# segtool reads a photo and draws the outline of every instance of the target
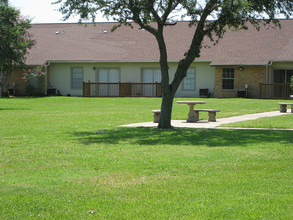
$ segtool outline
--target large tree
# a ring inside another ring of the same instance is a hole
[[[25,66],[25,56],[30,48],[34,45],[35,41],[33,40],[27,30],[31,27],[30,20],[22,17],[19,11],[9,5],[7,0],[2,0],[0,3],[0,96],[7,96],[8,94],[7,90],[11,72],[15,67],[19,68]]]
[[[174,96],[181,82],[186,75],[188,69],[194,60],[199,57],[204,37],[208,37],[216,43],[223,35],[229,27],[236,30],[247,29],[249,23],[253,24],[257,29],[262,21],[267,23],[274,21],[277,25],[276,16],[282,14],[288,17],[292,15],[293,4],[293,0],[284,0],[280,1],[270,0],[59,0],[54,3],[61,3],[60,11],[64,14],[66,20],[71,14],[76,14],[80,15],[81,20],[90,18],[94,20],[98,12],[117,21],[118,23],[117,27],[123,24],[132,26],[132,21],[153,35],[156,39],[158,44],[160,55],[160,65],[162,77],[162,96],[161,115],[158,128],[171,128],[171,115]],[[169,19],[173,17],[178,12],[182,18],[188,18],[190,21],[190,26],[196,26],[190,46],[189,50],[182,54],[182,58],[178,63],[177,69],[172,80],[169,79],[168,55],[164,35],[164,29]]]

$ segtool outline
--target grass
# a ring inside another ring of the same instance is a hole
[[[293,190],[292,156],[293,136],[291,131],[230,130],[182,129],[164,130],[140,128],[117,128],[118,125],[152,120],[151,110],[159,108],[161,100],[156,98],[96,98],[52,97],[48,98],[28,98],[0,99],[0,219],[27,219],[35,217],[43,217],[49,219],[179,219],[292,219]],[[216,108],[222,110],[216,117],[224,117],[249,113],[278,110],[277,100],[227,99],[208,99],[205,108]],[[266,127],[287,124],[292,128],[292,114],[274,118],[267,122],[249,122],[257,126],[262,123]],[[174,104],[172,119],[183,119],[188,111],[187,106]]]
[[[266,128],[285,129],[293,129],[293,119],[292,121],[293,115],[287,115],[289,114],[275,117],[270,117],[258,119],[256,120],[239,122],[235,123],[225,124],[221,126],[223,127],[233,127],[252,128]]]

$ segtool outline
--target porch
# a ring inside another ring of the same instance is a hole
[[[160,97],[162,96],[161,87],[161,83],[156,82],[154,83],[124,83],[120,82],[114,83],[99,83],[93,82],[87,81],[89,82],[83,82],[83,96],[86,97]]]
[[[260,98],[265,99],[290,99],[290,95],[292,95],[293,93],[293,91],[290,86],[290,83],[261,83],[260,86]]]

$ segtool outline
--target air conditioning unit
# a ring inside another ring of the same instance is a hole
[[[51,88],[47,90],[47,95],[50,96],[56,96],[57,94],[57,90],[55,88]]]
[[[237,90],[237,97],[242,98],[247,98],[247,91],[243,90],[239,90],[238,92]]]
[[[199,95],[202,96],[208,97],[209,95],[209,89],[199,89]]]

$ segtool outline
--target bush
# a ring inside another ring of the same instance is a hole
[[[6,98],[9,97],[9,92],[7,91],[1,91],[0,97],[2,98]]]
[[[38,91],[38,89],[33,87],[34,86],[28,85],[26,88],[26,95],[28,96],[41,97],[45,95],[43,94],[45,93]]]

